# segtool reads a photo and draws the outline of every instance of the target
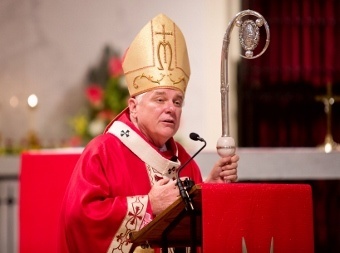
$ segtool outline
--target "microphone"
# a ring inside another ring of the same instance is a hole
[[[179,190],[179,192],[182,198],[185,203],[185,209],[188,211],[193,211],[194,209],[191,198],[190,197],[183,183],[180,179],[179,174],[182,169],[191,161],[195,158],[194,157],[200,153],[206,145],[206,141],[197,134],[192,132],[189,136],[191,140],[204,142],[204,145],[192,156],[182,165],[181,165],[177,171],[177,183]]]
[[[204,139],[200,137],[197,133],[191,132],[193,133],[190,133],[189,137],[193,140],[195,141],[200,140],[198,141],[205,142],[206,143]]]

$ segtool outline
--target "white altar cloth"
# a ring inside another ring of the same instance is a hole
[[[325,179],[329,180],[334,179],[340,179],[340,152],[335,151],[330,153],[326,153],[320,149],[314,148],[238,148],[236,152],[240,157],[238,172],[239,180],[306,180]],[[202,152],[195,158],[201,168],[203,176],[205,177],[209,171],[213,163],[217,161],[218,156],[216,152]]]
[[[240,157],[238,170],[239,180],[245,181],[250,180],[291,180],[340,179],[340,152],[336,152],[326,153],[319,149],[313,148],[237,148],[237,153]],[[15,176],[19,174],[20,156],[0,156],[0,176]],[[206,177],[213,165],[217,161],[218,157],[216,152],[203,151],[194,158],[201,168],[203,177]],[[55,152],[71,152],[80,153],[82,149],[75,149],[55,150]],[[43,151],[44,152],[53,153],[53,150]]]

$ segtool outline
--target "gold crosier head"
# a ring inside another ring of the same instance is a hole
[[[132,97],[157,88],[164,88],[177,89],[181,91],[185,94],[190,75],[190,68],[187,50],[185,40],[182,33],[175,23],[162,13],[154,18],[141,30],[132,43],[126,53],[123,63],[123,68],[130,95]]]

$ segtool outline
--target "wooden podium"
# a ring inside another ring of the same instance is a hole
[[[149,245],[154,248],[179,247],[191,247],[192,252],[196,252],[196,246],[200,247],[202,252],[207,253],[213,252],[230,253],[275,253],[314,252],[312,201],[311,189],[309,185],[299,184],[253,184],[237,183],[235,184],[209,184],[195,185],[190,193],[195,209],[193,213],[185,211],[183,200],[179,199],[147,225],[139,231],[131,233],[131,239],[133,246],[130,252],[136,247]]]
[[[202,232],[201,228],[202,226],[201,219],[202,215],[201,210],[202,206],[201,199],[202,201],[201,192],[201,185],[195,185],[190,193],[191,198],[194,205],[194,211],[188,212],[185,209],[185,204],[181,198],[178,199],[162,213],[158,215],[155,219],[139,231],[131,233],[130,237],[134,245],[129,252],[132,252],[138,246],[146,247],[148,246],[160,248],[175,247],[184,247],[191,246],[189,247],[201,246],[202,242]]]

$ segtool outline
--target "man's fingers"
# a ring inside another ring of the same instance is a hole
[[[171,179],[165,177],[161,179],[156,182],[156,184],[162,186],[160,185],[164,185],[167,184],[170,180]]]
[[[172,180],[168,178],[164,178],[156,182],[155,186],[168,188],[169,189],[173,188],[177,188],[177,182],[174,180]]]
[[[231,157],[231,161],[234,162],[234,163],[239,161],[239,156],[237,155],[235,155]]]

